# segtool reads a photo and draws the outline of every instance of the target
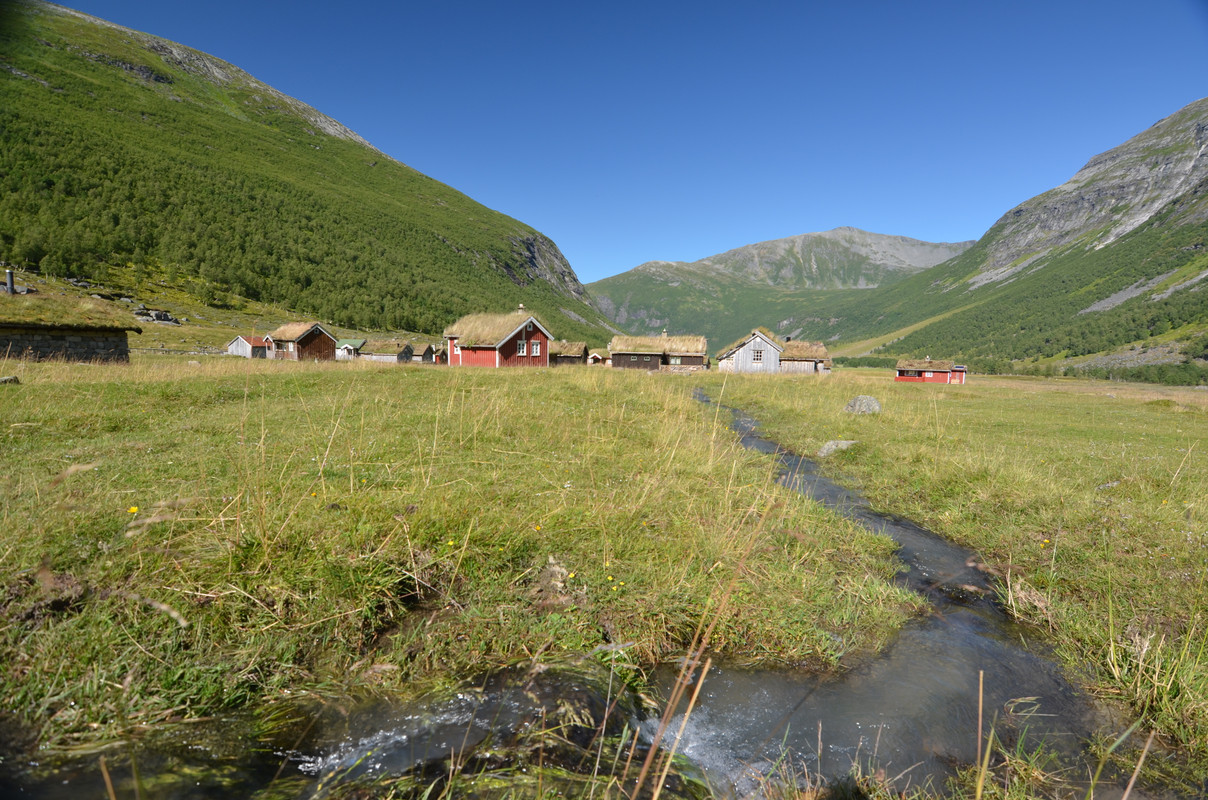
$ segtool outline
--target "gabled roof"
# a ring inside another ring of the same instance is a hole
[[[249,343],[253,347],[265,347],[266,343],[264,337],[244,335],[238,335],[227,344],[228,349],[235,341],[243,340]]]
[[[265,340],[270,339],[275,342],[290,341],[296,341],[302,338],[313,329],[316,328],[325,335],[334,340],[333,336],[329,333],[317,322],[295,322],[283,325],[265,336]]]
[[[338,349],[348,347],[355,350],[359,350],[364,347],[366,343],[366,339],[359,339],[346,338],[337,340],[336,347]]]
[[[823,342],[812,342],[800,340],[786,342],[780,357],[781,361],[808,360],[829,360],[830,356]]]
[[[954,366],[954,361],[950,360],[934,360],[927,358],[925,359],[902,359],[898,361],[895,368],[899,370],[922,371],[952,371]]]
[[[747,335],[739,339],[728,347],[718,356],[719,360],[727,358],[752,341],[757,338],[764,340],[777,350],[782,351],[785,349],[777,337],[765,328],[757,328]]]
[[[568,356],[583,357],[587,351],[586,343],[582,341],[569,342],[564,340],[552,340],[549,345],[549,353],[551,357],[564,355]]]
[[[611,340],[608,349],[610,353],[652,353],[682,355],[706,355],[707,347],[707,337],[692,335],[666,336],[633,336],[617,335]]]
[[[497,347],[510,338],[530,321],[552,340],[552,336],[535,316],[521,311],[502,314],[478,313],[465,316],[446,328],[443,335],[446,339],[456,338],[460,347]]]

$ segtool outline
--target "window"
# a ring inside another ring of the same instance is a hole
[[[517,345],[517,356],[525,356],[527,353],[527,344],[525,340],[518,340]]]
[[[460,355],[461,351],[460,349],[460,345],[456,344],[454,344],[453,349],[454,354]]]
[[[926,371],[924,376],[929,378],[934,376],[932,371]]]
[[[756,349],[752,351],[752,358],[753,362],[758,363],[763,362],[763,351],[760,349]]]
[[[682,361],[680,356],[669,356],[669,365],[681,365]]]
[[[529,322],[526,327],[526,331],[530,331],[530,333],[533,329],[533,323]]]
[[[541,344],[539,340],[534,340],[532,343],[531,352],[531,356],[536,357],[540,356],[541,352]]]
[[[630,361],[632,362],[636,362],[638,360],[638,356],[636,355],[631,355],[630,357]]]
[[[651,357],[648,355],[644,356],[643,357],[643,361],[648,362],[651,360]]]

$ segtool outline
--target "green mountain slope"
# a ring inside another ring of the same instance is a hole
[[[803,321],[820,322],[807,309],[830,292],[891,285],[967,250],[973,242],[935,244],[898,236],[875,234],[848,227],[749,245],[694,262],[648,262],[625,273],[590,284],[588,288],[603,311],[617,323],[649,334],[662,330],[702,333],[715,343],[729,342],[757,326],[773,324],[783,335],[799,335]]]
[[[1208,98],[1188,105],[1120,146],[1095,157],[1069,181],[1007,212],[976,244],[948,261],[869,289],[810,289],[773,283],[756,287],[725,275],[695,273],[692,278],[641,269],[589,286],[607,312],[621,324],[716,325],[722,341],[756,325],[832,343],[882,342],[879,353],[955,357],[988,365],[1007,360],[1077,358],[1148,345],[1159,337],[1174,354],[1167,360],[1184,361],[1180,353],[1202,357],[1208,337]]]
[[[133,263],[154,274],[205,285],[217,297],[229,293],[284,306],[344,327],[436,331],[465,312],[510,309],[522,301],[560,335],[602,343],[611,334],[559,249],[545,236],[380,153],[339,123],[258,81],[232,65],[185,47],[47,3],[4,3],[4,25],[0,27],[0,259],[55,275],[103,279],[109,266]]]

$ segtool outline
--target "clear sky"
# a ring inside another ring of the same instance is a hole
[[[558,244],[584,283],[620,273],[651,259],[692,261],[746,244],[843,226],[931,241],[978,239],[1009,208],[1065,181],[1092,158],[1208,93],[1208,0],[888,0],[727,0],[606,0],[405,0],[338,3],[301,0],[73,0],[64,4],[122,25],[164,37],[217,56],[345,124],[387,154],[545,233]]]

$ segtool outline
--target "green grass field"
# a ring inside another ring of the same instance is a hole
[[[161,721],[198,718],[224,709],[262,707],[282,697],[338,695],[367,689],[414,694],[485,668],[611,646],[635,672],[681,653],[711,623],[709,649],[739,662],[839,669],[881,648],[922,602],[892,585],[894,546],[777,485],[774,460],[740,448],[726,413],[691,399],[695,387],[754,414],[773,438],[806,455],[830,439],[857,439],[860,444],[826,462],[874,501],[979,551],[1000,574],[1004,603],[1021,619],[1050,628],[1075,677],[1128,706],[1194,769],[1204,763],[1208,712],[1204,643],[1208,543],[1203,502],[1208,393],[1150,386],[974,376],[964,388],[894,384],[885,371],[848,370],[823,378],[632,375],[600,368],[504,371],[349,364],[302,365],[237,359],[136,356],[130,365],[1,364],[22,383],[1,386],[0,657],[0,697],[31,740],[52,749],[99,743]],[[874,394],[885,407],[878,416],[854,417],[841,409],[856,394]]]
[[[643,667],[684,651],[704,621],[716,621],[710,647],[745,661],[833,668],[844,657],[877,649],[919,604],[892,584],[892,547],[777,486],[772,460],[742,450],[718,414],[690,398],[691,383],[585,368],[523,373],[353,364],[301,365],[215,357],[192,367],[184,359],[138,357],[128,366],[5,363],[22,384],[4,389],[2,566],[5,575],[0,658],[15,666],[0,678],[5,707],[22,709],[47,746],[60,746],[117,735],[126,727],[262,702],[284,691],[344,691],[368,685],[411,691],[519,659],[621,644],[630,663]]]
[[[1082,380],[973,376],[965,387],[893,383],[889,371],[849,370],[822,381],[743,379],[717,382],[710,392],[758,417],[773,440],[808,456],[829,439],[857,439],[860,444],[831,458],[828,468],[856,483],[877,507],[909,517],[952,540],[977,550],[999,575],[1003,602],[1016,617],[1050,629],[1069,670],[1102,696],[1123,701],[1165,743],[1189,756],[1202,777],[1208,761],[1208,510],[1205,500],[1208,483],[1208,391]],[[872,394],[883,403],[883,413],[872,417],[843,414],[839,409],[855,394]]]

